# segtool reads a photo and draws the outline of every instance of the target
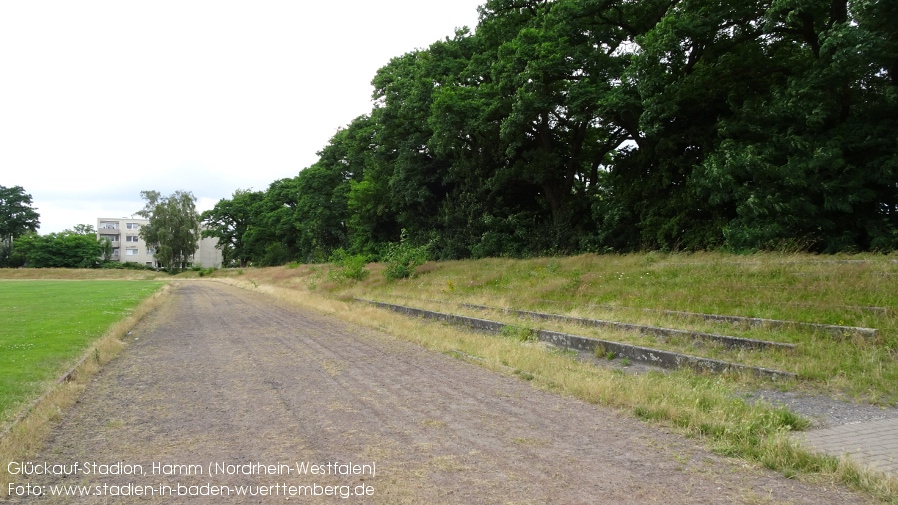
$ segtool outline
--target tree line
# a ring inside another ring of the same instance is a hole
[[[227,258],[236,263],[272,264],[325,259],[338,248],[375,258],[404,232],[413,244],[426,244],[436,259],[611,251],[724,249],[746,251],[788,247],[824,252],[895,249],[898,244],[898,8],[884,0],[492,0],[482,6],[477,27],[392,59],[374,75],[373,109],[333,135],[315,164],[260,191],[240,190],[202,215],[208,233],[221,239]]]
[[[206,236],[218,237],[227,263],[264,265],[327,260],[337,253],[381,259],[398,243],[426,247],[431,259],[660,250],[721,249],[743,251],[795,248],[817,252],[888,251],[898,249],[898,9],[885,0],[488,0],[480,9],[478,26],[390,60],[373,76],[373,109],[338,131],[318,154],[318,161],[294,177],[273,181],[266,190],[239,190],[201,215]]]
[[[60,232],[43,235],[38,235],[37,230],[40,224],[40,214],[33,207],[33,198],[20,186],[6,187],[0,185],[0,268],[28,266],[38,268],[91,268],[110,263],[112,248],[109,241],[98,239],[96,230],[90,225],[80,224]]]

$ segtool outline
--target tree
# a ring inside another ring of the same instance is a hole
[[[200,237],[200,218],[195,208],[196,197],[190,192],[180,190],[167,197],[162,197],[158,191],[141,191],[141,196],[146,202],[145,208],[135,214],[150,220],[148,225],[141,227],[139,234],[149,247],[155,249],[155,257],[168,271],[179,271],[188,267],[192,256],[197,250]]]
[[[898,249],[898,11],[886,0],[487,0],[481,8],[478,26],[391,60],[374,75],[374,109],[338,132],[319,154],[319,161],[292,178],[275,181],[263,195],[242,238],[247,257],[261,266],[296,260],[320,261],[339,248],[381,260],[404,231],[409,244],[428,244],[432,258],[519,256],[613,250],[730,248],[736,251],[806,245],[820,252]]]
[[[792,0],[773,2],[763,16],[764,42],[755,44],[763,56],[748,63],[746,72],[730,72],[746,82],[753,75],[764,76],[750,84],[754,92],[736,100],[729,96],[735,114],[719,117],[720,145],[698,169],[706,186],[711,189],[709,201],[733,206],[733,217],[722,229],[729,246],[737,250],[767,249],[790,243],[825,252],[865,249],[891,250],[898,246],[898,156],[895,149],[898,132],[898,76],[895,72],[898,59],[894,11],[886,1]]]
[[[222,199],[210,210],[203,212],[200,217],[206,228],[202,232],[203,237],[218,237],[218,248],[222,249],[224,264],[238,263],[241,267],[245,267],[252,258],[252,249],[248,239],[253,228],[258,226],[260,209],[259,204],[264,197],[264,193],[237,189],[231,199]]]
[[[26,194],[24,189],[20,185],[9,188],[0,185],[0,266],[9,266],[9,260],[13,247],[13,241],[18,237],[29,232],[36,233],[39,224],[39,214],[32,207],[32,198],[30,194]]]

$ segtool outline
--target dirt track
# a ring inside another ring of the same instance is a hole
[[[101,372],[75,407],[65,414],[43,453],[31,461],[70,465],[74,462],[141,464],[145,474],[128,476],[32,477],[31,484],[56,484],[168,486],[209,484],[222,486],[263,485],[280,497],[240,497],[44,498],[36,502],[87,503],[327,503],[426,504],[761,503],[865,503],[863,499],[840,488],[807,485],[709,453],[691,441],[603,408],[538,390],[522,380],[503,376],[368,329],[349,326],[332,318],[287,305],[260,294],[213,282],[184,283],[164,306],[135,327],[127,349]],[[209,462],[270,465],[295,462],[376,464],[376,473],[350,476],[274,475],[207,475]],[[284,498],[290,487],[311,485],[370,486],[373,496]],[[152,462],[174,465],[201,465],[204,475],[152,475]]]

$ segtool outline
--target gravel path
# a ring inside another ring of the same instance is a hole
[[[371,330],[360,328],[244,290],[211,281],[181,284],[166,304],[135,327],[128,348],[96,377],[77,405],[67,412],[42,453],[30,461],[64,465],[98,463],[98,470],[116,470],[115,462],[143,470],[135,475],[32,476],[32,485],[84,485],[107,496],[18,498],[12,502],[83,503],[279,503],[479,504],[710,503],[793,504],[864,503],[868,501],[840,487],[809,485],[709,453],[693,440],[685,439],[616,412],[532,388],[527,382],[495,373]],[[356,475],[296,475],[296,462],[318,464],[324,472],[354,468],[332,466],[334,462],[357,464]],[[260,486],[281,496],[235,496],[237,486]],[[373,493],[365,496],[282,496],[302,491]],[[108,496],[113,491],[134,493],[137,488],[171,495],[139,498]],[[181,485],[185,491],[230,493],[230,497],[175,496]],[[213,463],[239,474],[208,475]]]
[[[812,420],[812,429],[828,428],[848,424],[852,424],[887,419],[898,418],[898,407],[883,407],[867,404],[860,404],[834,399],[830,397],[821,395],[812,395],[790,391],[763,390],[744,394],[745,398],[750,400],[755,399],[766,401],[771,404],[787,407],[794,412]]]

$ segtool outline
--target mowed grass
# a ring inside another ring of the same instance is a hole
[[[0,327],[0,426],[7,424],[26,405],[46,390],[49,384],[67,371],[112,324],[127,316],[140,302],[162,286],[162,282],[95,280],[72,281],[46,280],[0,280],[0,313],[4,322]]]

